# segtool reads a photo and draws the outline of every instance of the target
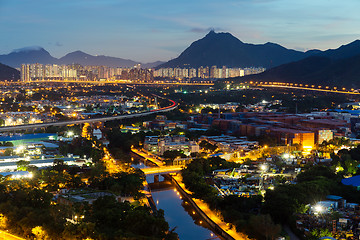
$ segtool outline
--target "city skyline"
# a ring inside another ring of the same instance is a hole
[[[211,29],[220,32],[229,32],[244,42],[259,44],[269,42],[275,42],[287,48],[300,50],[336,48],[360,38],[360,31],[357,27],[359,20],[356,11],[360,5],[358,1],[350,0],[345,4],[335,1],[329,1],[323,0],[315,2],[305,1],[290,4],[283,0],[229,1],[223,2],[203,1],[170,3],[162,0],[158,0],[150,4],[144,1],[115,1],[111,0],[103,1],[70,1],[52,2],[40,0],[35,5],[33,1],[18,0],[9,2],[0,1],[0,17],[2,37],[0,43],[3,47],[0,54],[7,54],[13,50],[29,46],[40,46],[46,49],[56,57],[60,57],[69,52],[80,50],[93,55],[97,54],[124,58],[144,62],[149,62],[159,60],[166,61],[176,57],[194,41],[201,38]]]

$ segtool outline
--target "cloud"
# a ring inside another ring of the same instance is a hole
[[[206,33],[212,30],[215,31],[226,31],[225,29],[216,27],[204,28],[194,27],[196,28],[192,28],[188,31],[195,33]]]
[[[60,47],[64,46],[63,45],[62,43],[58,42],[57,43],[56,41],[55,46]]]

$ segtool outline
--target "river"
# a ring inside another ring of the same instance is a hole
[[[171,230],[175,228],[175,232],[179,235],[180,240],[211,240],[221,239],[212,232],[207,225],[197,214],[189,203],[182,199],[180,195],[177,191],[174,185],[170,184],[166,188],[153,190],[152,193],[153,199],[158,209],[163,209],[165,214],[165,218],[169,225]],[[147,167],[142,161],[141,163],[141,158],[133,154],[132,156],[134,160],[132,166],[136,168],[145,168]],[[147,175],[146,178],[149,184],[154,182],[154,175]],[[164,178],[160,177],[159,181],[162,181]]]

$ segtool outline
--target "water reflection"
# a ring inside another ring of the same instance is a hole
[[[180,240],[193,240],[220,239],[210,230],[209,230],[207,225],[198,215],[193,209],[191,205],[187,202],[181,199],[177,192],[172,189],[170,190],[152,192],[153,199],[157,204],[157,208],[164,210],[165,214],[165,218],[169,224],[171,229],[175,228],[175,232],[178,233]]]
[[[175,229],[175,231],[179,236],[180,240],[210,240],[222,239],[213,233],[207,223],[203,221],[193,208],[190,203],[184,200],[171,182],[163,182],[164,178],[160,175],[159,179],[159,183],[154,184],[154,174],[146,175],[147,182],[153,186],[152,192],[152,196],[157,208],[159,209],[163,209],[165,213],[165,218],[169,224],[170,229]],[[139,156],[133,154],[132,159],[132,166],[136,168],[145,168],[149,167],[144,164]]]

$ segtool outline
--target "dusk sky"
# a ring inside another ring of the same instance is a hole
[[[302,0],[298,1],[282,0],[188,0],[177,1],[165,0],[10,0],[0,0],[0,54],[6,54],[16,49],[28,46],[42,46],[55,57],[61,57],[67,53],[77,50],[81,50],[93,55],[99,54],[124,58],[145,62],[160,60],[166,61],[177,56],[192,42],[203,37],[212,27],[216,31],[222,31],[229,32],[244,42],[251,43],[258,43],[275,42],[285,47],[299,50],[336,48],[360,38],[360,0]]]

